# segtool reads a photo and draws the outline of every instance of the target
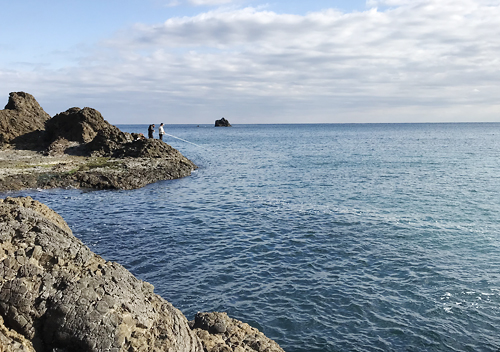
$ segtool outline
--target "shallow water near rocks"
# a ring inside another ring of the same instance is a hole
[[[231,128],[189,125],[166,125],[166,132],[198,146],[167,136],[165,140],[200,167],[192,176],[178,180],[159,182],[138,190],[116,191],[51,190],[16,192],[2,195],[28,195],[47,204],[63,216],[77,237],[105,259],[119,262],[140,278],[153,284],[156,292],[176,306],[190,319],[199,311],[223,311],[258,328],[289,352],[362,351],[497,351],[500,347],[500,124],[333,124],[329,125],[236,125]],[[147,125],[117,126],[128,132],[146,132]]]

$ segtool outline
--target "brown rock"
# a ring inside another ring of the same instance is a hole
[[[0,341],[6,346],[30,341],[37,352],[53,351],[174,351],[203,352],[200,341],[188,325],[187,319],[169,303],[154,293],[152,285],[137,279],[119,264],[106,261],[93,253],[72,235],[67,225],[59,215],[44,205],[28,197],[0,199],[0,315],[5,322],[0,327]]]
[[[122,132],[116,126],[109,125],[102,129],[97,132],[97,134],[91,142],[86,145],[86,147],[89,151],[91,155],[96,156],[116,156],[116,154],[121,154],[120,150],[133,141],[133,138],[131,134]]]
[[[18,137],[39,131],[44,129],[45,123],[50,117],[40,106],[33,96],[24,92],[11,92],[9,96],[9,100],[4,110],[0,110],[0,147],[4,144],[13,142]],[[33,141],[34,144],[38,142],[39,136],[35,134],[26,138],[28,142]]]
[[[153,139],[140,139],[128,144],[122,146],[122,149],[116,150],[115,157],[130,157],[155,158],[176,158],[181,157],[181,154],[175,149],[161,140]]]
[[[44,152],[44,155],[51,156],[59,156],[63,155],[70,145],[70,142],[64,138],[60,137],[62,138],[58,138],[51,143]]]
[[[263,333],[243,322],[228,317],[226,313],[214,312],[209,313],[197,313],[194,320],[189,323],[201,341],[206,352],[284,352],[284,350],[274,341],[266,337]]]
[[[12,330],[5,327],[3,319],[0,314],[0,352],[35,352],[33,347],[31,341],[27,340],[24,336]]]
[[[46,122],[45,128],[49,142],[61,137],[71,141],[82,143],[87,143],[92,141],[97,135],[100,130],[109,129],[120,130],[107,122],[103,117],[100,112],[94,109],[86,107],[82,109],[75,107],[56,115],[51,119]]]

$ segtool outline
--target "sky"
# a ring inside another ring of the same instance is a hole
[[[500,1],[484,0],[274,0],[267,1],[253,0],[0,0],[3,17],[0,23],[0,107],[8,102],[9,92],[22,91],[32,94],[51,117],[72,107],[91,107],[101,112],[106,120],[114,124],[212,124],[223,116],[233,124],[262,123],[376,123],[439,122],[500,122]]]

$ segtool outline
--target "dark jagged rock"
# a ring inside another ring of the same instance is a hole
[[[82,109],[75,107],[56,115],[51,119],[46,122],[45,130],[46,130],[48,140],[51,142],[56,139],[61,137],[71,141],[82,143],[89,143],[95,138],[99,131],[106,129],[115,129],[119,131],[116,127],[109,124],[97,110],[86,107]]]
[[[140,139],[138,134],[132,135],[132,134],[120,131],[117,127],[108,123],[97,110],[89,108],[80,109],[78,108],[72,108],[64,112],[57,115],[46,123],[46,132],[49,140],[53,143],[53,141],[63,139],[76,142],[83,143],[85,147],[80,149],[86,156],[93,156],[122,158],[126,157],[145,158],[167,158],[177,151],[167,144],[161,141],[152,139],[148,140],[144,139]]]
[[[58,114],[46,122],[46,134],[48,141],[52,143],[56,140],[63,138],[69,141],[77,142],[85,145],[84,148],[80,148],[80,152],[89,156],[113,156],[117,150],[122,149],[124,145],[133,141],[134,139],[130,133],[122,132],[115,126],[109,124],[97,110],[86,107],[82,109],[78,108],[72,108],[62,113]]]
[[[0,315],[4,321],[0,326],[0,341],[18,337],[10,345],[19,345],[29,340],[32,345],[26,349],[34,348],[37,352],[122,351],[170,351],[203,352],[201,343],[181,312],[153,292],[153,286],[137,279],[119,264],[106,261],[93,253],[75,237],[63,219],[56,213],[44,205],[28,198],[8,198],[0,202]]]
[[[97,134],[91,142],[86,145],[86,148],[90,151],[91,155],[98,156],[115,156],[124,154],[120,150],[126,149],[129,144],[132,143],[133,139],[132,135],[128,133],[124,133],[114,126],[109,125],[102,129],[97,132]]]
[[[9,96],[8,102],[4,110],[0,110],[0,147],[6,143],[10,143],[21,136],[30,135],[23,141],[35,144],[39,143],[40,135],[39,131],[44,129],[45,123],[50,117],[40,106],[33,96],[24,92],[11,92]]]
[[[228,120],[225,119],[225,118],[221,118],[223,119],[217,120],[215,122],[215,127],[232,127]]]

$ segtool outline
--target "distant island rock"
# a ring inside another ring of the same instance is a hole
[[[225,313],[198,313],[193,321],[189,322],[181,312],[155,293],[152,285],[137,279],[120,264],[107,261],[95,254],[74,236],[63,218],[45,205],[28,197],[0,199],[0,305],[0,351],[69,352],[134,351],[209,352],[284,352],[278,344],[247,324],[228,317]]]
[[[221,118],[223,119],[217,120],[215,122],[215,127],[232,127],[228,120],[225,119],[225,118]]]
[[[12,92],[4,110],[0,110],[0,192],[30,188],[50,188],[63,187],[103,189],[134,189],[162,180],[168,180],[187,176],[197,168],[195,164],[169,145],[157,139],[144,139],[141,135],[122,132],[115,126],[109,124],[97,110],[86,107],[82,109],[74,107],[51,118],[40,106],[32,95],[22,92]]]

